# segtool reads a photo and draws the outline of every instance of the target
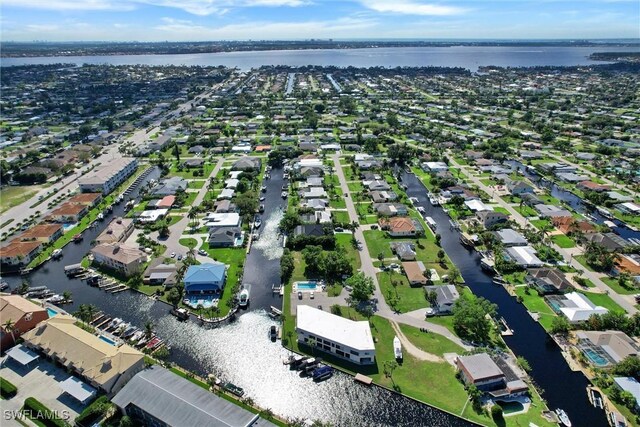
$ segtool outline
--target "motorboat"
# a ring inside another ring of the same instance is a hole
[[[115,335],[119,336],[123,335],[125,331],[129,329],[131,326],[131,324],[129,323],[123,323],[119,325],[114,333]]]
[[[136,330],[129,339],[129,341],[137,343],[143,336],[144,334],[144,332],[140,330]]]
[[[245,286],[241,291],[239,295],[238,302],[239,306],[241,307],[245,307],[249,304],[250,294],[249,290]]]
[[[65,301],[65,299],[62,295],[56,294],[46,299],[46,301],[53,304],[57,304],[61,303]]]
[[[400,339],[396,336],[395,336],[393,340],[394,354],[396,359],[398,360],[402,360],[403,358],[401,343]]]
[[[438,200],[434,195],[430,194],[429,194],[428,198],[431,205],[433,206],[437,206],[439,205],[439,201]]]
[[[313,372],[312,375],[314,381],[322,381],[329,378],[333,375],[334,369],[330,366],[325,366],[327,365],[316,368]]]
[[[105,329],[107,330],[111,329],[115,329],[119,324],[123,322],[123,320],[119,318],[114,318],[107,326]]]
[[[565,411],[559,408],[555,410],[561,425],[563,425],[567,427],[571,427],[573,425],[572,424],[568,416]]]
[[[130,337],[139,330],[138,329],[138,328],[134,326],[131,326],[125,330],[121,335],[121,337],[126,339]]]
[[[187,320],[189,317],[189,311],[184,308],[174,308],[170,310],[170,314],[174,315],[175,316],[180,320]]]

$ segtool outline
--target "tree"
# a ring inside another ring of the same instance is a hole
[[[467,387],[467,391],[469,395],[469,398],[472,403],[472,407],[476,412],[480,412],[482,410],[481,401],[482,395],[483,393],[474,385],[472,384]]]
[[[378,253],[377,258],[381,263],[382,266],[384,266],[384,261],[385,257],[383,252],[379,252],[381,253]]]
[[[500,423],[504,422],[503,411],[502,407],[498,404],[496,402],[491,408],[491,415],[493,419],[496,423]]]
[[[519,367],[523,369],[524,371],[529,372],[531,371],[531,368],[528,361],[522,356],[518,356],[516,359],[516,361]]]
[[[450,283],[455,284],[461,279],[461,274],[458,268],[454,267],[450,270],[450,271],[448,275]]]
[[[396,385],[395,382],[393,378],[393,374],[395,370],[399,366],[396,360],[389,360],[384,362],[384,373],[385,377],[391,379],[392,382],[395,389]]]
[[[640,378],[640,359],[636,356],[630,355],[617,364],[613,369],[613,373],[619,376],[625,376],[637,378]]]
[[[287,283],[291,277],[295,268],[295,263],[293,255],[289,249],[285,248],[282,256],[280,262],[280,271],[281,279],[282,283]]]
[[[351,296],[354,300],[359,301],[367,301],[373,293],[375,289],[372,278],[366,276],[361,272],[359,272],[349,278],[345,281],[345,285],[350,287],[352,289]]]
[[[15,330],[15,326],[14,321],[10,318],[8,318],[3,324],[3,329],[11,334],[12,342],[16,343],[15,342],[15,336],[14,334]]]
[[[173,146],[173,151],[172,149],[173,154],[175,157],[177,162],[179,163],[180,161],[180,147],[176,142]]]
[[[175,287],[171,288],[167,296],[167,301],[172,304],[174,308],[178,306],[182,298],[182,293],[181,293],[179,288]]]
[[[255,193],[251,192],[247,192],[240,195],[235,198],[235,203],[242,216],[251,215],[255,214],[258,208],[258,203],[257,198]]]
[[[431,290],[426,290],[425,288],[425,297],[430,304],[431,306],[435,306],[437,302],[437,294],[435,291]]]
[[[496,305],[481,297],[462,297],[456,301],[453,310],[453,324],[455,332],[462,338],[473,342],[486,343],[490,342],[490,334],[492,327],[492,322],[486,317],[487,313],[491,317],[495,316],[497,308]]]
[[[63,298],[65,302],[67,302],[71,301],[72,297],[72,292],[70,291],[64,291],[62,295]]]
[[[444,250],[443,249],[439,249],[437,253],[438,262],[441,264],[444,264],[445,258],[446,255]]]
[[[150,340],[153,335],[154,331],[153,330],[153,323],[150,321],[146,321],[144,325],[144,335],[145,339]]]
[[[296,212],[292,212],[288,211],[284,215],[282,219],[279,224],[279,228],[282,232],[287,233],[291,233],[295,227],[300,224],[300,217]]]
[[[196,207],[192,207],[189,211],[188,213],[188,217],[190,221],[190,224],[193,228],[194,221],[196,220],[198,212],[198,210]]]
[[[553,318],[551,325],[551,332],[554,334],[567,335],[571,327],[567,319],[563,316],[557,316]]]

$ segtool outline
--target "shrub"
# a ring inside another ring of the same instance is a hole
[[[59,418],[59,414],[52,411],[33,397],[28,397],[24,403],[23,410],[27,411],[27,414],[30,418],[37,419],[40,424],[49,427],[66,427],[70,425],[67,422]]]
[[[491,408],[491,415],[493,419],[497,422],[503,420],[503,410],[501,406],[497,404],[494,404]]]
[[[5,379],[0,377],[0,394],[3,398],[7,399],[12,397],[16,395],[17,393],[17,387]]]
[[[95,400],[81,412],[78,416],[75,421],[77,424],[86,425],[86,426],[91,425],[96,421],[104,416],[108,411],[112,405],[106,396],[101,396]]]

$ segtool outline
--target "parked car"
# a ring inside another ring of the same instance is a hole
[[[300,291],[298,291],[298,299],[301,300],[303,299],[302,292]]]
[[[171,258],[175,258],[176,257],[176,253],[174,252],[173,251],[170,255]]]
[[[202,249],[200,249],[199,251],[198,249],[198,254],[202,256],[206,256],[208,255],[206,251]]]

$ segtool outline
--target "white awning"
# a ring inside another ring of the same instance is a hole
[[[62,390],[76,399],[81,402],[84,403],[96,395],[96,389],[83,382],[75,377],[71,376],[66,380],[60,383]]]
[[[36,353],[25,347],[21,344],[19,344],[9,350],[6,354],[12,359],[24,366],[27,365],[39,357]]]

